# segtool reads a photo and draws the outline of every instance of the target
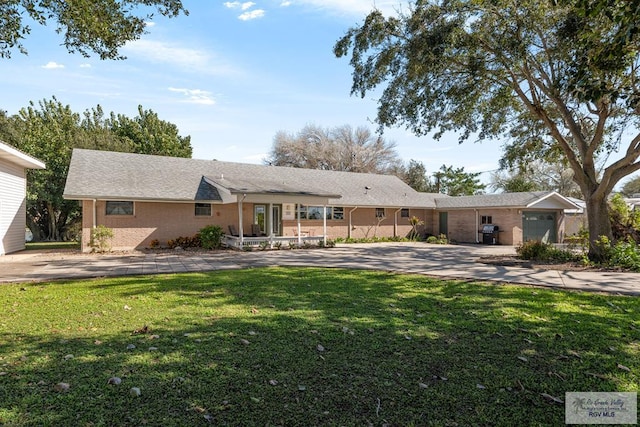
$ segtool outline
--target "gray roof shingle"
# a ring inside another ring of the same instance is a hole
[[[509,207],[516,208],[518,207],[523,208],[528,207],[540,202],[546,198],[552,198],[555,203],[568,209],[575,208],[575,204],[557,193],[546,191],[540,191],[536,192],[523,192],[511,193],[491,194],[468,196],[462,196],[436,199],[436,204],[438,209],[460,209],[483,208],[504,208]]]
[[[329,198],[331,204],[346,206],[371,206],[435,208],[435,194],[419,193],[395,176],[294,168],[159,156],[78,149],[74,149],[64,192],[65,199],[149,200],[160,201],[225,201],[221,191],[233,194],[273,194],[308,195]]]

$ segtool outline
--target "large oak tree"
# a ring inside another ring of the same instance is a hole
[[[372,11],[361,25],[350,29],[333,47],[337,57],[349,56],[353,70],[352,93],[362,96],[382,86],[377,118],[380,127],[404,125],[418,135],[433,133],[436,138],[449,131],[459,132],[461,141],[473,136],[479,139],[508,138],[507,155],[513,162],[525,162],[532,159],[561,159],[572,169],[587,206],[592,258],[599,259],[603,254],[594,242],[600,235],[611,237],[607,200],[615,185],[624,177],[640,169],[640,134],[638,130],[638,114],[640,106],[638,49],[639,1],[579,0],[417,0],[405,13],[385,18],[379,10]],[[611,155],[609,165],[599,174],[595,159],[604,153]]]
[[[188,14],[180,0],[55,0],[1,0],[0,5],[0,58],[9,58],[15,49],[26,54],[27,50],[23,42],[29,35],[33,24],[46,25],[50,23],[54,24],[57,33],[63,34],[64,39],[63,44],[69,52],[89,56],[92,52],[99,55],[101,59],[123,59],[118,50],[127,42],[138,39],[145,31],[146,21],[153,19],[153,9],[166,17],[175,17],[181,13]]]

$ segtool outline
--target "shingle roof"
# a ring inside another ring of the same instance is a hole
[[[517,208],[526,208],[541,204],[545,200],[549,199],[557,208],[565,208],[567,209],[576,208],[576,205],[566,198],[555,192],[542,191],[536,192],[523,192],[511,193],[491,194],[442,198],[436,199],[436,204],[438,209],[460,209],[483,208],[504,208],[508,207]]]
[[[373,206],[434,208],[436,195],[417,192],[395,176],[294,168],[204,160],[78,149],[74,149],[64,194],[66,199],[154,200],[159,201],[224,201],[225,194],[274,194],[307,195],[329,198],[331,204],[347,206]]]

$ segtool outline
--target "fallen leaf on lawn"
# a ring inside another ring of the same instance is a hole
[[[529,344],[533,344],[533,341],[530,340],[526,338],[525,337],[524,342],[525,342]]]
[[[427,384],[420,382],[419,385],[420,388],[425,389],[429,387]]]
[[[68,354],[64,356],[63,359],[66,360],[70,360],[74,358],[74,355],[72,354]]]
[[[274,386],[278,385],[278,381],[274,379],[270,379],[272,380],[269,380],[269,384],[273,386]]]
[[[617,364],[617,366],[618,368],[627,372],[631,372],[631,369],[630,368],[626,366],[621,364]]]
[[[260,401],[260,399],[255,397],[252,397],[250,398],[252,402],[257,403],[261,402]]]
[[[610,351],[614,352],[618,351],[617,350],[615,347],[611,346],[609,348]]]
[[[95,340],[94,343],[96,345],[101,345],[102,343],[103,342],[99,340]]]
[[[249,330],[248,335],[253,336],[257,335],[257,332],[253,331],[250,331]]]
[[[479,389],[486,389],[486,386],[485,386],[481,384],[476,384],[476,387]]]
[[[244,339],[240,339],[240,343],[244,345],[248,345],[251,343],[248,340]]]
[[[138,397],[141,395],[141,391],[140,388],[136,387],[132,387],[129,391],[129,394],[133,397]]]
[[[496,335],[502,338],[503,336],[504,335],[498,332],[495,332],[494,335]]]
[[[317,350],[320,352],[324,352],[325,350],[324,346],[323,346],[320,344],[317,345]]]
[[[117,385],[121,384],[122,381],[121,378],[117,377],[111,377],[110,379],[109,377],[107,384]]]
[[[306,391],[306,386],[302,385],[298,385],[298,390],[301,391]]]
[[[123,309],[128,311],[131,310],[131,307],[127,306],[129,305],[124,305]]]
[[[54,387],[55,390],[59,392],[65,392],[69,390],[70,389],[70,385],[69,383],[59,382],[61,383],[57,383]]]
[[[406,335],[403,337],[407,340],[412,340],[412,337],[407,335]]]
[[[154,334],[155,335],[151,335],[150,334],[149,339],[159,339],[160,337],[160,335]]]
[[[127,346],[127,350],[131,350],[136,348],[137,347],[133,344],[128,344]]]
[[[567,350],[567,353],[575,357],[580,358],[581,358],[581,355],[575,351],[571,350]]]
[[[546,393],[541,393],[541,396],[550,401],[554,403],[563,404],[564,402],[564,401],[556,397],[550,395]]]
[[[135,334],[146,334],[150,332],[149,326],[145,325],[141,328],[139,328],[133,331],[132,333]]]
[[[524,362],[528,362],[528,358],[524,356],[517,356],[518,359]]]
[[[603,379],[607,380],[608,378],[607,376],[600,374],[592,373],[588,372],[585,374],[596,378]]]
[[[159,349],[156,347],[149,347],[149,349],[147,350],[152,351],[156,351]]]
[[[207,414],[203,416],[206,421],[211,422],[213,418],[211,415]]]

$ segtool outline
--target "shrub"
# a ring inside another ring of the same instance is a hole
[[[90,245],[94,251],[99,252],[108,252],[111,248],[111,240],[114,236],[113,230],[103,225],[99,225],[92,229],[90,239]]]
[[[636,271],[640,271],[640,246],[637,244],[630,238],[626,241],[619,241],[614,245],[612,245],[609,239],[602,235],[595,243],[602,249],[605,259],[605,264],[611,267],[618,267]]]
[[[540,241],[527,241],[516,247],[516,252],[519,258],[527,260],[561,262],[570,262],[578,260],[579,256],[570,251],[564,250],[557,248],[551,244]]]
[[[149,243],[150,248],[158,248],[160,245],[160,243],[158,239],[154,239]]]
[[[174,248],[180,247],[184,249],[189,248],[198,248],[202,246],[199,233],[191,237],[185,237],[181,236],[167,242],[167,246],[171,249],[176,249]]]
[[[445,234],[441,234],[438,236],[431,236],[427,237],[426,242],[432,244],[447,244],[448,242],[447,236]]]
[[[210,225],[203,228],[199,231],[201,246],[206,249],[219,249],[222,245],[222,240],[224,233],[223,229],[217,225]]]

